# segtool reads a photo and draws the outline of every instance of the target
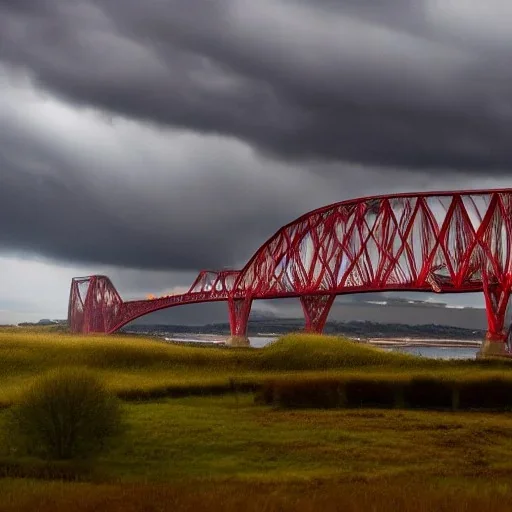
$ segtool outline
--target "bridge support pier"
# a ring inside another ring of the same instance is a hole
[[[242,299],[229,299],[228,302],[230,326],[231,335],[226,342],[227,345],[235,347],[246,347],[250,346],[250,342],[247,336],[248,322],[252,304],[252,298],[247,297]]]
[[[305,318],[305,331],[312,333],[322,333],[329,313],[335,298],[335,295],[308,295],[299,297]]]
[[[509,286],[498,285],[493,286],[484,286],[484,292],[488,324],[488,329],[486,338],[483,342],[477,357],[510,356],[507,345],[508,334],[504,331],[505,318],[511,292]]]

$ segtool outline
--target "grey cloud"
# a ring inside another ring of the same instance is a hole
[[[381,173],[376,169],[333,164],[311,165],[288,165],[266,159],[234,140],[198,136],[171,131],[157,132],[116,118],[110,127],[91,112],[64,107],[50,99],[45,102],[35,94],[7,87],[0,101],[0,253],[25,252],[63,261],[100,266],[108,266],[115,283],[126,283],[126,293],[136,295],[139,290],[164,291],[175,285],[188,286],[200,268],[241,267],[263,242],[281,226],[313,208],[359,195],[458,185],[457,177],[434,179],[426,173],[407,174],[393,168]],[[124,274],[117,280],[114,271],[118,267],[188,272],[183,276],[159,274],[155,277]]]
[[[124,0],[0,0],[0,253],[24,252],[82,264],[161,270],[154,283],[187,285],[197,269],[240,266],[282,225],[314,207],[360,195],[429,188],[469,188],[478,175],[506,177],[512,158],[512,148],[508,141],[512,115],[512,98],[507,49],[512,41],[462,37],[464,27],[452,33],[429,13],[428,2],[312,1],[302,0],[196,0],[167,2]],[[144,288],[135,276],[124,275],[128,294]],[[58,97],[60,109],[37,110],[42,104],[55,105]]]
[[[7,166],[5,160],[1,159],[2,175],[0,182],[0,216],[3,220],[0,236],[0,249],[14,248],[43,254],[80,263],[93,262],[131,267],[194,269],[205,267],[219,267],[235,265],[241,259],[248,256],[253,238],[261,236],[261,230],[276,223],[259,215],[259,225],[251,225],[247,215],[234,210],[232,217],[212,214],[188,217],[187,205],[180,204],[173,196],[174,204],[164,211],[160,206],[153,209],[151,202],[143,207],[146,214],[136,219],[129,219],[133,214],[129,211],[137,202],[137,189],[126,190],[125,201],[106,205],[87,190],[87,181],[71,180],[65,173],[43,179],[21,170]],[[259,206],[256,200],[252,206],[253,217],[258,214]],[[215,195],[215,183],[212,179],[210,192]],[[229,182],[221,184],[229,187]]]
[[[300,169],[274,165],[278,171],[275,176],[267,164],[238,143],[220,138],[214,141],[174,133],[160,134],[137,128],[130,132],[129,124],[122,122],[109,130],[91,114],[54,110],[43,111],[45,116],[58,116],[51,122],[64,125],[57,129],[46,128],[43,121],[37,126],[29,114],[29,102],[22,114],[0,116],[0,249],[1,253],[26,252],[66,261],[133,268],[196,271],[201,268],[240,267],[275,230],[304,211],[339,199],[336,189]],[[18,96],[8,94],[4,102],[0,101],[0,111],[9,112],[6,102],[14,101]],[[182,283],[167,281],[163,287]],[[101,134],[91,133],[101,128]]]
[[[512,160],[512,150],[508,140],[512,116],[511,72],[508,63],[512,38],[497,45],[485,44],[478,38],[456,36],[431,14],[433,2],[382,2],[275,0],[256,2],[244,0],[144,2],[133,0],[77,0],[65,2],[0,2],[0,58],[29,70],[41,86],[73,102],[157,124],[237,137],[273,156],[298,160],[348,161],[371,165],[395,166],[416,169],[456,168],[479,173],[508,171]]]

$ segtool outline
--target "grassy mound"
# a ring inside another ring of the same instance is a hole
[[[339,368],[356,368],[370,366],[416,367],[437,367],[442,365],[442,361],[427,359],[405,354],[385,351],[381,349],[355,342],[339,336],[333,336],[297,333],[283,336],[263,349],[261,355],[262,367],[269,370],[325,370]]]
[[[252,371],[273,370],[277,371],[330,369],[365,366],[421,366],[426,367],[439,366],[440,362],[385,351],[353,342],[341,337],[303,334],[292,334],[284,336],[272,344],[262,349],[252,349],[210,348],[178,345],[132,336],[82,336],[59,334],[52,332],[4,332],[0,331],[0,376],[27,374],[62,366],[82,366],[108,371],[176,370],[184,369],[208,370],[243,370]]]

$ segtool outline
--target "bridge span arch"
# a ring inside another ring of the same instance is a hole
[[[137,317],[158,309],[188,303],[224,300],[228,302],[232,336],[245,337],[252,300],[299,297],[305,316],[307,330],[321,332],[335,297],[342,294],[376,291],[417,291],[443,293],[483,292],[488,318],[487,343],[500,352],[504,351],[508,333],[505,327],[505,317],[512,285],[512,189],[447,192],[408,193],[368,197],[339,202],[310,212],[281,228],[260,247],[241,270],[201,272],[186,294],[148,300],[123,302],[107,276],[99,276],[74,279],[71,287],[69,314],[70,328],[76,332],[113,332]]]

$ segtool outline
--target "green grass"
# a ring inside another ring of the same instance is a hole
[[[266,510],[314,510],[324,506],[331,510],[344,503],[349,511],[378,499],[388,498],[377,510],[408,510],[412,504],[421,501],[418,510],[430,510],[426,504],[438,510],[506,510],[499,507],[512,498],[512,414],[453,413],[374,410],[302,411],[280,411],[254,405],[250,394],[237,397],[227,395],[220,397],[194,397],[125,405],[129,429],[116,446],[100,458],[87,474],[80,464],[77,469],[77,479],[91,482],[58,484],[48,482],[20,484],[18,480],[7,480],[12,502],[22,511],[46,499],[48,510],[62,510],[76,499],[78,510],[108,509],[138,503],[145,499],[157,510],[194,510],[233,510],[236,504],[243,509],[258,510],[256,504]],[[103,494],[107,489],[118,498],[112,501]],[[61,468],[56,468],[57,475],[66,474]],[[14,456],[4,452],[4,460]],[[197,492],[204,502],[197,501]]]
[[[2,498],[0,510],[8,512],[41,511],[64,512],[71,510],[78,512],[106,511],[111,512],[162,511],[185,512],[207,511],[240,512],[276,512],[291,511],[295,512],[340,511],[352,512],[369,511],[402,512],[406,511],[425,512],[440,511],[491,512],[510,511],[511,487],[506,481],[489,481],[486,485],[478,481],[471,481],[468,486],[449,479],[444,481],[426,482],[413,479],[385,479],[381,480],[324,483],[316,481],[292,484],[237,481],[178,483],[155,484],[151,483],[124,484],[64,484],[57,482],[46,483],[6,480],[3,486],[0,480],[0,491]]]
[[[115,444],[95,461],[58,464],[29,459],[14,452],[6,425],[8,408],[0,411],[0,510],[86,511],[99,510],[248,511],[380,510],[399,511],[456,510],[477,511],[506,510],[512,499],[512,413],[452,412],[381,409],[285,410],[257,404],[252,393],[225,393],[219,396],[188,396],[172,399],[165,397],[178,391],[208,394],[215,385],[220,391],[233,389],[230,382],[261,384],[270,380],[287,382],[311,379],[385,378],[398,381],[420,376],[463,381],[493,377],[512,379],[512,367],[508,361],[433,361],[379,350],[333,337],[291,335],[264,349],[200,348],[165,344],[149,339],[125,336],[73,336],[52,331],[0,329],[0,402],[7,406],[16,401],[22,392],[39,375],[55,367],[89,368],[101,375],[113,391],[126,398],[145,399],[139,402],[125,401],[123,405],[128,428]]]
[[[386,376],[396,379],[435,375],[439,378],[461,379],[478,375],[487,378],[508,378],[512,373],[511,361],[448,361],[432,360],[385,351],[349,341],[339,337],[292,334],[263,349],[242,349],[193,347],[162,343],[153,339],[130,336],[79,336],[56,332],[50,329],[36,330],[0,329],[0,407],[11,404],[35,377],[53,368],[66,366],[93,369],[103,377],[111,390],[126,399],[142,399],[183,393],[188,389],[197,392],[217,391],[230,388],[233,381],[243,383],[249,388],[271,379],[284,379],[329,377]]]
[[[204,398],[192,397],[145,404],[127,406],[130,430],[118,447],[102,458],[102,469],[119,478],[129,475],[134,479],[166,480],[218,477],[233,477],[263,481],[288,481],[314,479],[344,479],[419,475],[438,477],[462,472],[480,475],[484,472],[497,474],[505,468],[512,471],[512,414],[490,417],[482,414],[410,413],[395,411],[358,410],[354,411],[281,412],[254,405],[251,396],[244,395],[236,400],[231,396]],[[419,434],[423,442],[418,443]]]
[[[234,477],[253,480],[290,482],[295,480],[328,479],[344,480],[408,476],[440,477],[460,474],[480,476],[512,471],[512,414],[453,413],[373,410],[299,411],[278,411],[254,404],[250,394],[236,398],[227,394],[221,397],[191,397],[138,404],[124,405],[129,428],[118,444],[99,459],[101,470],[109,480],[161,481]],[[5,458],[13,457],[5,444],[1,454]]]

